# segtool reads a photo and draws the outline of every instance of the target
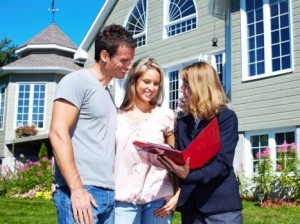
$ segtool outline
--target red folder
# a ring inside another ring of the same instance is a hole
[[[220,138],[218,125],[217,118],[214,118],[197,136],[184,151],[181,151],[174,149],[161,145],[150,143],[146,143],[138,141],[134,141],[133,143],[137,148],[141,156],[142,160],[148,163],[159,167],[164,168],[164,166],[157,160],[157,156],[164,155],[173,160],[176,164],[181,165],[185,164],[186,159],[190,157],[190,169],[200,168],[208,161],[214,157],[221,148]]]

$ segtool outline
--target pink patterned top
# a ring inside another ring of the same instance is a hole
[[[134,204],[143,204],[163,197],[170,196],[174,194],[173,180],[166,170],[157,168],[142,162],[140,157],[136,149],[132,143],[135,140],[160,144],[164,144],[164,136],[170,136],[174,131],[175,116],[173,111],[169,109],[156,106],[152,111],[148,119],[140,122],[136,123],[131,120],[125,115],[124,111],[119,110],[117,117],[116,147],[115,168],[115,199],[118,201],[128,202]]]

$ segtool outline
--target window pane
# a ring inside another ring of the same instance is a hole
[[[289,39],[289,27],[286,28],[281,30],[281,42],[288,41]]]
[[[280,59],[273,59],[272,62],[272,70],[275,71],[279,71],[280,69]]]
[[[285,56],[287,57],[283,57],[282,60],[282,69],[286,69],[291,68],[291,60],[290,56]]]
[[[258,49],[257,52],[257,61],[261,61],[264,60],[264,49],[262,48],[260,49]]]
[[[271,34],[272,40],[271,38],[272,43],[278,43],[279,41],[279,31],[275,31],[271,33]]]
[[[179,91],[178,87],[179,77],[179,72],[178,70],[174,70],[176,71],[169,72],[169,106],[170,109],[175,110],[177,106],[177,102],[179,97]]]
[[[147,4],[146,0],[139,0],[136,4],[132,10],[127,22],[126,27],[126,28],[133,36],[136,41],[138,47],[146,44],[146,24],[147,8]]]
[[[196,9],[193,0],[170,0],[169,2],[168,19],[168,23],[173,23],[171,24],[167,24],[166,28],[168,36],[173,36],[196,28]]]
[[[272,48],[272,56],[273,58],[281,56],[280,55],[280,48],[279,44],[275,44],[277,45],[273,45]]]
[[[251,138],[252,147],[258,147],[259,145],[259,136],[251,136],[250,140]]]
[[[278,17],[275,17],[271,19],[271,29],[274,30],[278,30],[279,26],[279,21]]]
[[[254,22],[254,13],[255,12],[251,11],[247,13],[247,23],[250,24]]]
[[[259,62],[261,63],[257,63],[257,74],[264,74],[265,73],[265,69],[264,62]]]
[[[260,35],[256,37],[257,44],[257,48],[263,47],[264,45],[264,36],[262,35]]]
[[[281,49],[282,55],[288,55],[290,52],[290,44],[291,43],[287,42],[285,43],[284,43],[281,45]]]
[[[280,17],[280,19],[281,27],[285,27],[289,26],[289,21],[288,14],[286,14]]]

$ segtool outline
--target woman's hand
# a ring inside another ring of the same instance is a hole
[[[181,166],[176,164],[170,159],[166,156],[162,155],[163,156],[158,157],[158,160],[165,166],[167,170],[175,174],[178,178],[185,180],[188,175],[190,170],[189,167],[190,158],[187,159],[184,165]]]
[[[166,202],[164,206],[160,208],[155,211],[155,216],[158,217],[164,218],[171,214],[175,211],[176,207],[179,197],[180,192],[180,188],[178,188],[174,195],[165,197]]]

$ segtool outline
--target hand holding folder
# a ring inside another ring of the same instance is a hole
[[[208,161],[214,157],[221,148],[220,138],[218,125],[217,118],[214,118],[197,136],[184,151],[175,150],[165,146],[151,143],[146,143],[138,141],[134,141],[133,143],[139,151],[142,160],[152,165],[162,168],[165,167],[157,160],[157,156],[164,155],[173,160],[176,164],[180,165],[184,165],[187,158],[190,158],[190,169],[200,168]]]

